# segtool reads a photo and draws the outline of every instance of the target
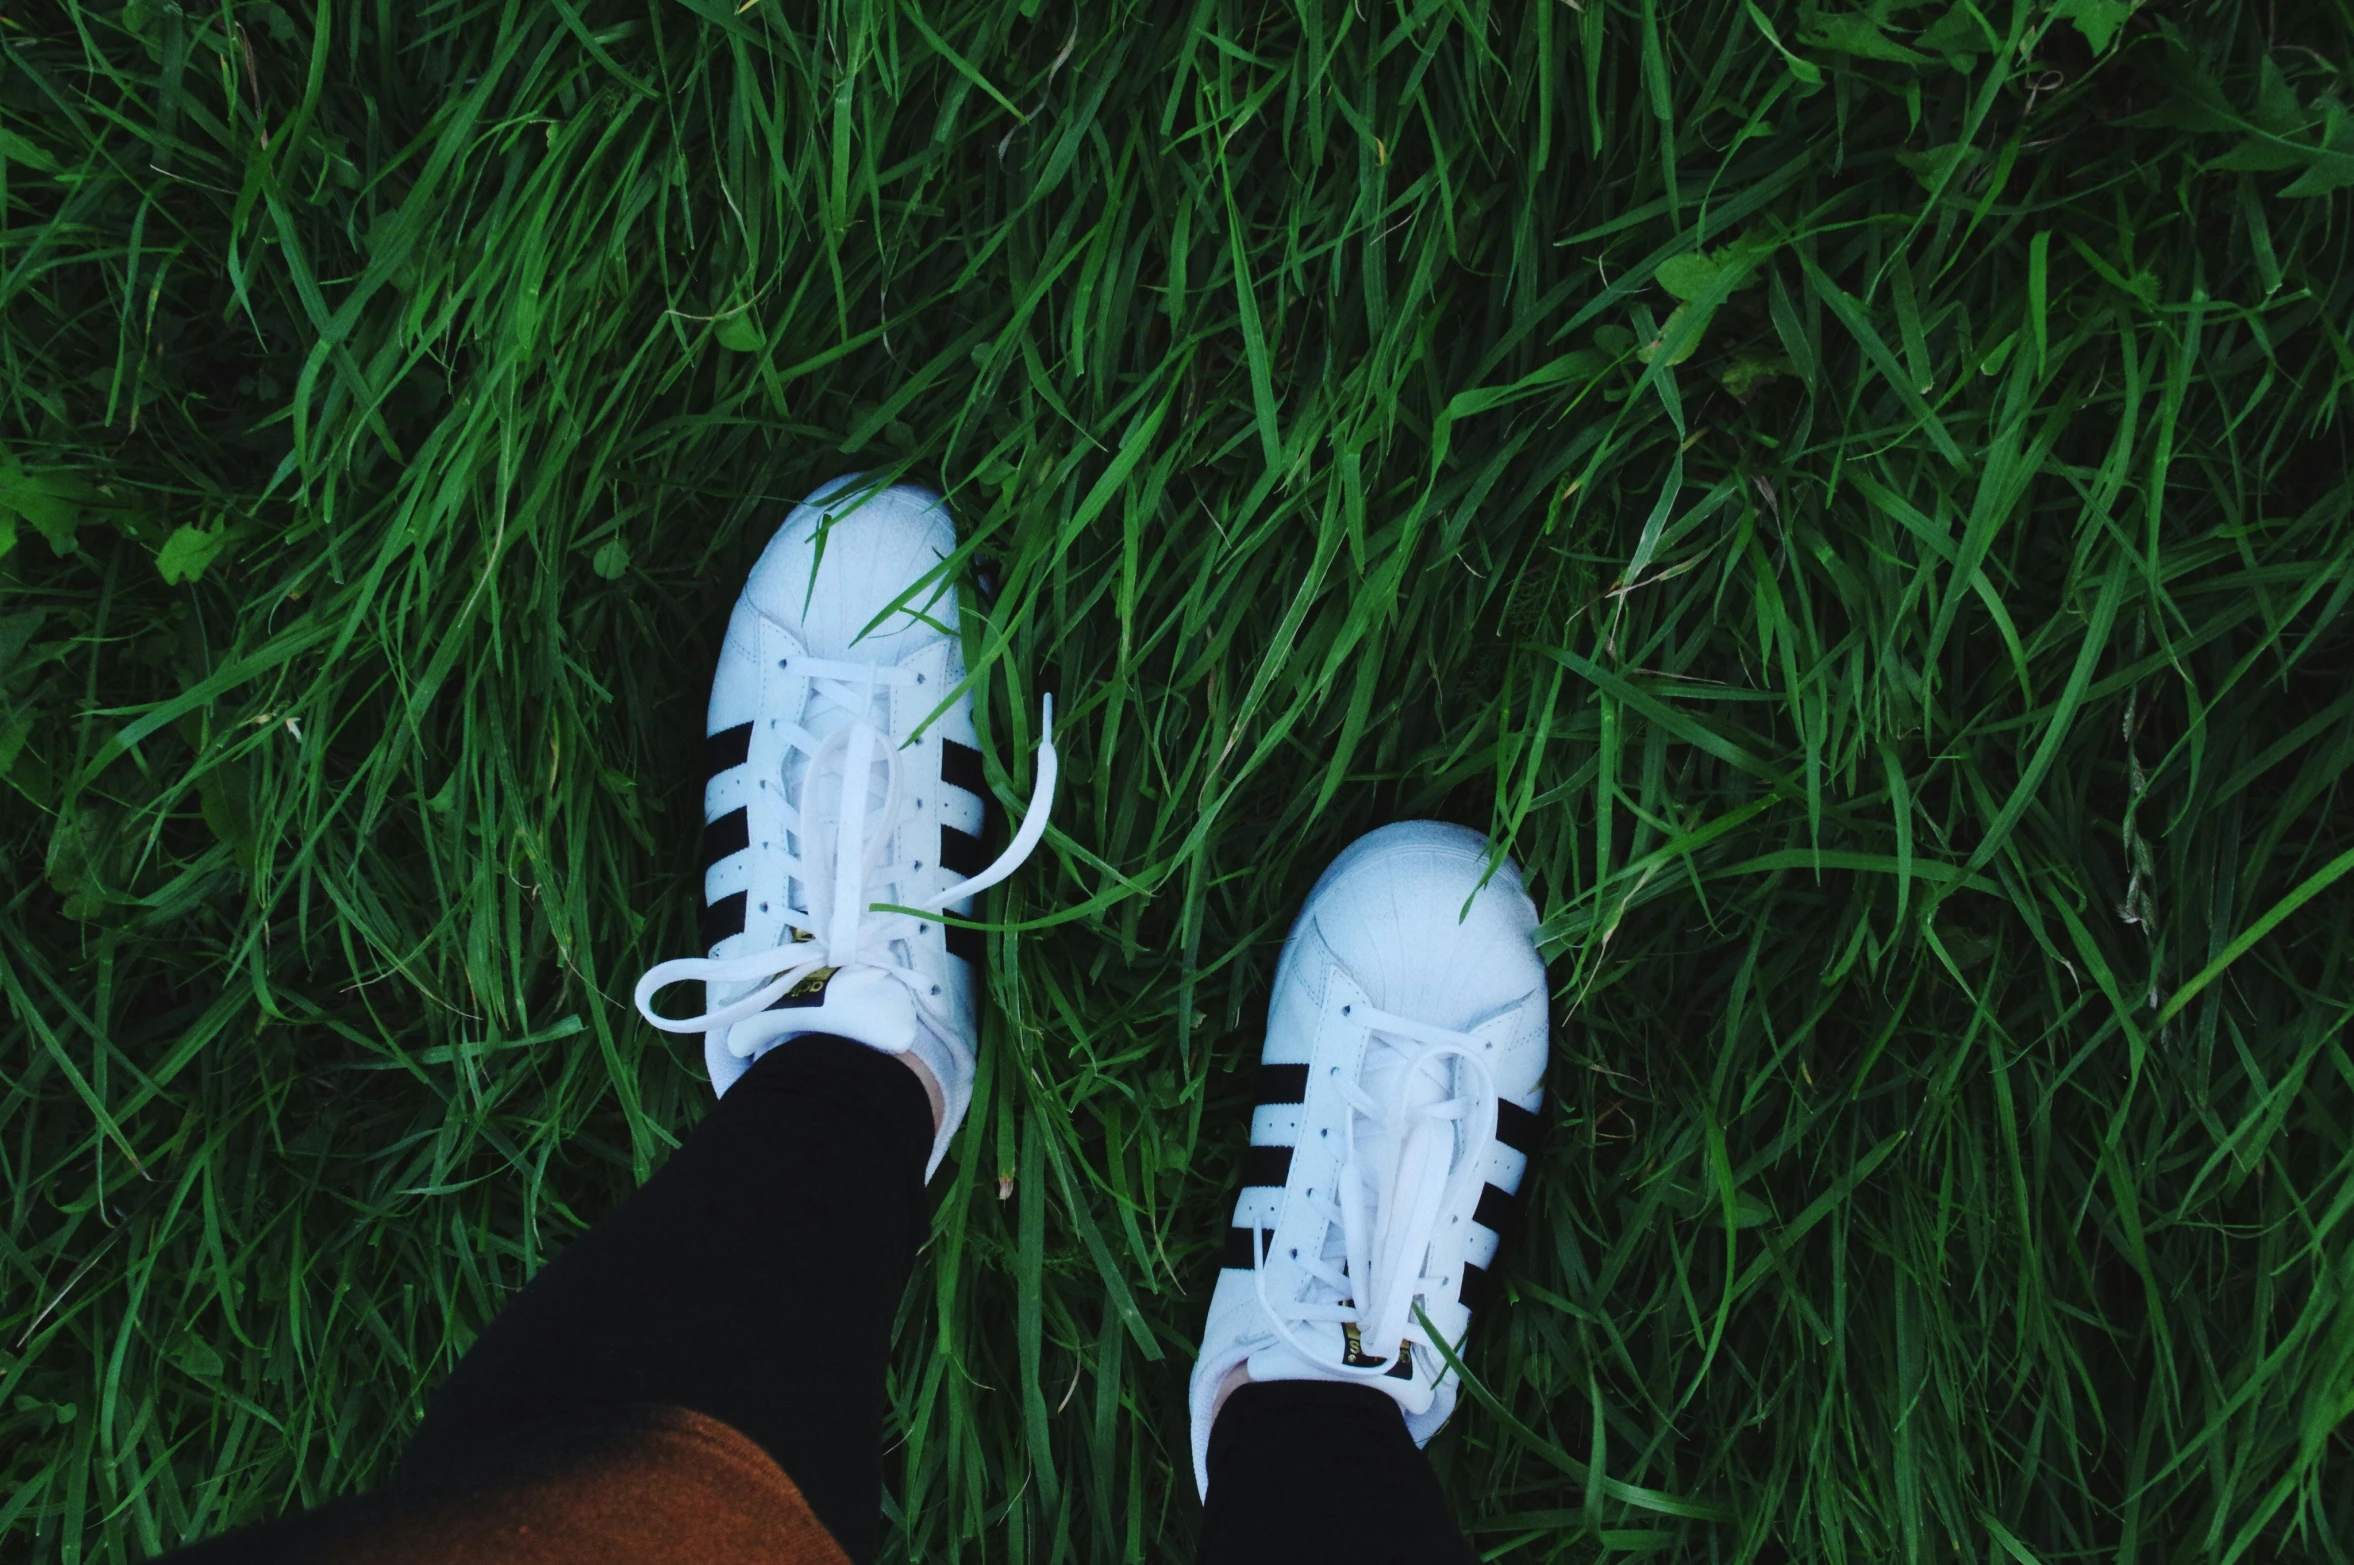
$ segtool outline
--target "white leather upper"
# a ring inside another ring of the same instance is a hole
[[[1251,1145],[1290,1157],[1282,1186],[1246,1184],[1237,1200],[1231,1238],[1252,1243],[1260,1266],[1221,1268],[1192,1382],[1195,1470],[1206,1495],[1210,1404],[1234,1366],[1248,1361],[1252,1379],[1356,1378],[1396,1398],[1418,1443],[1427,1440],[1452,1412],[1457,1388],[1441,1357],[1424,1347],[1410,1350],[1412,1377],[1345,1368],[1347,1345],[1341,1323],[1306,1319],[1280,1331],[1267,1309],[1318,1292],[1305,1260],[1319,1257],[1329,1269],[1340,1245],[1329,1211],[1355,1134],[1360,1162],[1378,1163],[1395,1148],[1366,1147],[1370,1130],[1334,1082],[1360,1079],[1375,1030],[1356,1019],[1368,1013],[1400,1018],[1467,1039],[1478,1066],[1449,1065],[1457,1086],[1484,1072],[1498,1098],[1524,1112],[1539,1108],[1551,1034],[1543,965],[1532,944],[1537,918],[1509,862],[1480,890],[1490,845],[1474,831],[1430,822],[1406,822],[1367,835],[1334,860],[1304,904],[1278,965],[1261,1060],[1273,1080],[1305,1081],[1301,1102],[1261,1102],[1251,1114]],[[1477,1162],[1456,1168],[1455,1193],[1440,1208],[1420,1273],[1435,1285],[1418,1296],[1433,1332],[1451,1344],[1461,1343],[1471,1318],[1459,1295],[1469,1266],[1484,1270],[1494,1261],[1500,1236],[1474,1215],[1491,1185],[1499,1202],[1519,1192],[1528,1164],[1523,1150],[1467,1125],[1454,1143]],[[1398,1344],[1360,1344],[1359,1353],[1386,1359]]]
[[[978,892],[1011,872],[1041,839],[1057,769],[1050,737],[1041,738],[1034,800],[1012,845],[987,869],[979,863],[986,808],[954,586],[944,570],[956,547],[954,528],[937,495],[911,486],[860,489],[855,475],[827,484],[788,514],[753,569],[728,624],[706,714],[711,773],[706,784],[703,893],[708,955],[657,964],[637,984],[639,1010],[666,1031],[703,1030],[710,1079],[722,1094],[770,1047],[803,1033],[826,1032],[919,1058],[940,1086],[945,1109],[927,1173],[937,1166],[970,1101],[977,1029],[979,933],[949,930],[939,911],[969,916]],[[695,981],[707,990],[700,1016],[677,1016],[653,1004],[665,987]]]

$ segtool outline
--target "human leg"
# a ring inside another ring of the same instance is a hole
[[[540,1455],[552,1439],[578,1438],[627,1408],[685,1407],[745,1433],[774,1459],[853,1559],[871,1556],[880,1512],[882,1418],[891,1322],[925,1224],[921,1174],[932,1143],[932,1115],[919,1080],[892,1058],[839,1037],[805,1037],[760,1059],[656,1175],[535,1278],[463,1357],[404,1456],[395,1482],[439,1488]]]
[[[1470,1565],[1476,1557],[1450,1515],[1435,1475],[1392,1399],[1371,1388],[1316,1380],[1247,1384],[1227,1399],[1210,1433],[1208,1494],[1196,1565],[1293,1565],[1312,1559],[1347,1560],[1359,1565]]]
[[[387,1489],[277,1528],[275,1558],[317,1557],[323,1539],[459,1538],[468,1549],[556,1528],[601,1559],[624,1532],[638,1550],[677,1543],[612,1503],[617,1492],[693,1498],[700,1450],[742,1472],[758,1470],[856,1557],[871,1552],[879,1517],[881,1415],[890,1323],[922,1228],[922,1184],[944,1153],[970,1098],[977,1024],[976,937],[946,925],[1035,848],[1053,790],[1054,750],[1042,737],[1036,797],[1013,843],[992,865],[979,862],[986,785],[963,675],[953,583],[931,577],[956,543],[937,495],[839,480],[794,509],[755,567],[730,622],[708,708],[702,902],[705,956],[661,963],[638,983],[638,1008],[663,1030],[699,1034],[720,1106],[658,1176],[537,1278],[461,1361]],[[652,999],[678,982],[700,982],[708,1009],[687,1019],[657,1013]],[[772,1559],[782,1510],[752,1508],[739,1531]]]

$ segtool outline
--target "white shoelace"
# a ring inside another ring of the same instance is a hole
[[[1393,1374],[1401,1343],[1434,1346],[1412,1310],[1417,1300],[1439,1295],[1442,1283],[1423,1272],[1441,1212],[1461,1205],[1467,1186],[1481,1180],[1496,1121],[1494,1080],[1478,1054],[1483,1039],[1383,1012],[1360,1002],[1344,1007],[1344,1016],[1368,1029],[1367,1065],[1378,1048],[1394,1052],[1397,1065],[1378,1096],[1356,1080],[1337,1083],[1350,1111],[1344,1122],[1348,1145],[1334,1198],[1316,1202],[1326,1226],[1318,1242],[1298,1258],[1315,1298],[1275,1301],[1268,1294],[1263,1241],[1254,1245],[1254,1288],[1279,1337],[1308,1362],[1362,1378]],[[1338,1362],[1300,1338],[1295,1327],[1310,1321],[1354,1325],[1361,1365]],[[1385,1131],[1396,1158],[1390,1170],[1369,1170],[1360,1161],[1359,1119],[1371,1119]],[[1346,1271],[1334,1266],[1325,1254],[1332,1226],[1340,1228]],[[1433,1082],[1444,1096],[1417,1104],[1415,1082]],[[1456,1062],[1452,1084],[1443,1066],[1450,1058]]]
[[[996,885],[1019,869],[1043,838],[1060,767],[1052,738],[1053,696],[1044,695],[1035,787],[1013,841],[985,870],[924,898],[894,907],[870,901],[868,889],[896,822],[900,798],[900,752],[872,715],[877,686],[913,684],[917,675],[899,668],[802,657],[794,661],[814,694],[851,715],[847,723],[822,741],[799,722],[787,728],[786,744],[806,756],[799,809],[786,803],[784,825],[802,847],[796,864],[810,910],[785,907],[786,939],[780,945],[724,959],[695,957],[666,960],[649,969],[636,984],[635,1004],[650,1025],[671,1033],[707,1032],[730,1027],[761,1013],[804,979],[823,970],[858,966],[883,970],[910,990],[920,1011],[938,1015],[938,986],[900,955],[946,906]],[[660,1016],[651,1005],[657,991],[688,980],[720,985],[759,981],[760,987],[734,1001],[686,1019]],[[809,828],[828,813],[815,805],[818,789],[838,781],[840,795],[830,843]],[[872,810],[873,768],[880,764],[887,773],[881,809]],[[883,879],[905,879],[921,871],[911,863]]]

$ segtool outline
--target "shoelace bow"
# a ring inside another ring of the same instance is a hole
[[[1496,1123],[1494,1080],[1477,1052],[1484,1040],[1353,1003],[1343,1013],[1369,1030],[1367,1060],[1376,1047],[1394,1050],[1403,1060],[1378,1098],[1357,1080],[1337,1083],[1348,1108],[1347,1149],[1334,1200],[1316,1203],[1326,1232],[1298,1261],[1312,1283],[1322,1284],[1330,1299],[1274,1301],[1268,1295],[1263,1241],[1254,1244],[1254,1285],[1260,1303],[1282,1341],[1310,1362],[1366,1379],[1393,1373],[1401,1343],[1434,1346],[1413,1313],[1415,1300],[1438,1293],[1441,1283],[1422,1272],[1441,1212],[1461,1202],[1462,1186],[1481,1178]],[[1376,1176],[1360,1164],[1357,1119],[1371,1119],[1385,1128],[1398,1152],[1388,1189],[1372,1189]],[[1310,1320],[1355,1325],[1361,1363],[1337,1362],[1301,1339],[1294,1326]],[[1410,1102],[1410,1090],[1418,1076],[1451,1090],[1442,1067],[1449,1058],[1457,1062],[1451,1094],[1423,1105]],[[1342,1232],[1345,1273],[1324,1256],[1332,1225]],[[1458,1150],[1457,1126],[1465,1130]]]
[[[798,722],[786,730],[787,745],[807,756],[799,808],[786,804],[784,825],[803,846],[796,867],[830,866],[830,897],[820,897],[817,876],[800,875],[811,909],[785,908],[786,940],[776,946],[722,959],[695,957],[666,960],[649,969],[636,984],[635,1003],[649,1025],[674,1034],[725,1029],[761,1013],[804,979],[822,970],[859,966],[883,970],[910,990],[920,1011],[937,1015],[938,986],[891,950],[895,942],[911,942],[947,905],[995,886],[1020,868],[1043,837],[1060,767],[1052,738],[1053,696],[1044,694],[1035,786],[1014,839],[986,869],[925,898],[893,907],[871,901],[866,887],[895,826],[900,796],[900,752],[871,714],[877,686],[914,684],[917,675],[906,669],[802,657],[795,660],[796,670],[810,678],[813,694],[850,713],[851,722],[822,741]],[[761,980],[759,988],[727,1004],[687,1018],[663,1017],[652,1008],[653,995],[671,984],[698,980],[712,986]],[[830,845],[810,829],[813,794],[838,768],[841,807]],[[880,814],[870,820],[872,770],[879,762],[888,772]]]

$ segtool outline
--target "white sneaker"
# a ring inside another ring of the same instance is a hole
[[[1418,1444],[1426,1443],[1453,1411],[1458,1387],[1431,1335],[1458,1353],[1528,1165],[1549,1051],[1548,988],[1533,938],[1538,916],[1509,861],[1481,888],[1491,845],[1473,830],[1432,822],[1401,822],[1370,833],[1347,848],[1317,881],[1290,933],[1275,978],[1244,1177],[1190,1390],[1196,1478],[1206,1499],[1212,1403],[1230,1372],[1247,1362],[1251,1380],[1319,1379],[1370,1384],[1396,1399]]]
[[[703,1032],[710,1080],[721,1095],[766,1051],[800,1034],[829,1033],[922,1060],[942,1088],[946,1111],[925,1173],[928,1180],[968,1108],[974,1071],[981,935],[942,923],[940,910],[967,916],[978,893],[1014,872],[1042,838],[1058,772],[1047,696],[1034,792],[1014,841],[985,868],[981,841],[987,797],[969,693],[956,694],[965,677],[955,587],[946,577],[918,587],[956,549],[954,525],[936,493],[906,485],[877,490],[852,475],[825,484],[791,512],[754,566],[730,620],[709,702],[703,845],[703,936],[710,955],[658,963],[635,986],[639,1012],[665,1032]],[[703,981],[707,1011],[688,1019],[659,1016],[650,1002],[667,984]]]

